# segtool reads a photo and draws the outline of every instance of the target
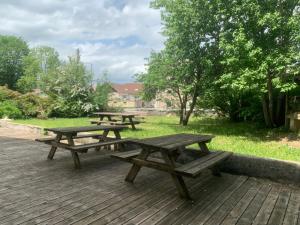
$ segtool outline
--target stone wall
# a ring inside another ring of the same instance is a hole
[[[276,181],[293,184],[300,185],[300,163],[278,160],[263,158],[249,156],[245,156],[237,154],[234,154],[227,160],[222,164],[222,171],[235,174],[240,174],[254,177],[258,177],[270,179]]]

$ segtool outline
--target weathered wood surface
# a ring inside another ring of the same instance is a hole
[[[203,135],[189,134],[183,133],[181,134],[167,135],[165,136],[149,138],[144,139],[140,140],[134,140],[133,142],[142,146],[144,146],[152,148],[157,148],[157,150],[161,149],[162,148],[167,149],[170,151],[177,150],[178,148],[187,146],[192,144],[201,142],[204,143],[210,142],[211,140],[214,136],[208,135]]]
[[[179,197],[171,179],[167,174],[145,168],[140,171],[141,175],[134,185],[130,185],[124,182],[124,171],[128,170],[131,165],[110,158],[106,152],[100,151],[82,155],[84,170],[74,170],[72,161],[68,160],[70,156],[68,151],[57,151],[58,157],[52,161],[47,161],[44,156],[48,151],[47,146],[26,138],[36,138],[29,135],[22,137],[21,133],[16,134],[11,131],[0,127],[0,224],[122,224],[162,224],[190,224],[217,225],[234,224],[295,225],[299,224],[300,188],[277,183],[266,180],[226,174],[221,177],[215,177],[208,173],[204,173],[198,179],[185,179],[193,195],[194,201],[187,201]],[[14,138],[16,135],[19,139]]]
[[[116,126],[102,125],[99,125],[95,126],[90,126],[72,127],[54,128],[47,128],[44,130],[49,131],[56,133],[64,134],[67,133],[67,134],[72,133],[89,132],[94,131],[109,130],[113,131],[114,130],[121,130],[127,127],[125,126]]]

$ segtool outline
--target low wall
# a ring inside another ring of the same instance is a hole
[[[237,154],[234,154],[227,160],[223,163],[221,167],[222,171],[234,174],[238,174],[250,176],[270,179],[276,181],[293,184],[300,185],[300,163],[285,161],[270,159],[249,156],[245,156]]]
[[[11,120],[4,119],[0,119],[0,126],[3,127],[11,129],[15,129],[19,131],[23,131],[26,132],[40,135],[43,134],[43,128],[39,127],[40,126],[29,125],[13,123]]]

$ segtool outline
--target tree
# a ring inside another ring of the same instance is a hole
[[[24,71],[23,68],[23,60],[26,55],[28,55],[29,51],[27,44],[27,43],[20,38],[13,36],[6,36],[0,35],[0,85],[8,85],[9,88],[14,89],[16,88],[16,83],[18,79],[22,76]]]
[[[58,69],[61,63],[60,64],[59,56],[55,49],[47,46],[40,46],[30,50],[29,56],[24,57],[24,75],[18,81],[17,86],[20,91],[24,93],[29,92],[36,88],[40,88],[44,92],[46,88],[50,82],[54,82],[57,78],[58,73]]]
[[[93,94],[93,102],[97,110],[104,110],[107,108],[108,104],[109,94],[112,90],[112,87],[110,82],[109,81],[107,76],[108,76],[107,72],[104,72],[101,78],[98,83],[97,82],[96,88]]]
[[[86,115],[88,113],[93,109],[92,98],[92,91],[91,82],[92,74],[88,72],[84,65],[80,60],[80,54],[78,49],[75,56],[70,56],[68,61],[64,63],[60,66],[56,75],[51,77],[51,80],[47,84],[45,88],[45,93],[50,96],[55,100],[55,104],[53,112],[54,116],[70,117],[74,117]]]
[[[24,75],[19,79],[18,80],[16,85],[19,92],[20,91],[21,93],[25,93],[33,91],[36,87],[37,89],[37,84],[38,74],[42,73],[41,72],[41,70],[39,62],[37,58],[32,55],[32,53],[28,54],[30,55],[25,56],[23,61],[24,65]]]
[[[145,86],[146,95],[154,91],[153,98],[156,92],[167,90],[177,96],[180,104],[180,124],[187,125],[191,114],[202,91],[204,85],[215,73],[220,67],[219,62],[218,35],[220,31],[220,27],[215,17],[216,6],[209,1],[201,0],[196,1],[172,0],[157,0],[152,2],[152,6],[161,10],[164,27],[163,34],[166,36],[165,49],[158,53],[152,53],[149,59],[148,68],[147,72],[138,76],[139,80],[143,82]]]
[[[257,95],[261,99],[264,118],[265,122],[268,127],[275,127],[283,124],[284,120],[283,102],[285,94],[296,87],[294,79],[297,69],[299,72],[299,66],[296,66],[300,59],[299,49],[300,43],[300,26],[299,1],[293,0],[269,0],[265,1],[247,0],[245,1],[231,1],[223,4],[223,28],[221,36],[220,47],[223,51],[223,56],[224,74],[221,75],[219,81],[224,89],[241,94],[246,92],[250,92]]]

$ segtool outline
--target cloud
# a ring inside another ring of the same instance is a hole
[[[160,33],[161,29],[160,12],[149,8],[150,0],[91,0],[87,1],[77,0],[28,0],[24,1],[20,0],[1,0],[0,3],[0,34],[14,35],[23,37],[31,46],[46,45],[53,47],[58,51],[63,59],[72,54],[77,47],[81,50],[82,60],[88,65],[93,64],[93,69],[98,77],[103,71],[108,70],[110,78],[113,82],[123,82],[132,81],[133,74],[143,71],[145,62],[144,58],[148,57],[151,50],[160,50],[163,46],[164,39]]]

